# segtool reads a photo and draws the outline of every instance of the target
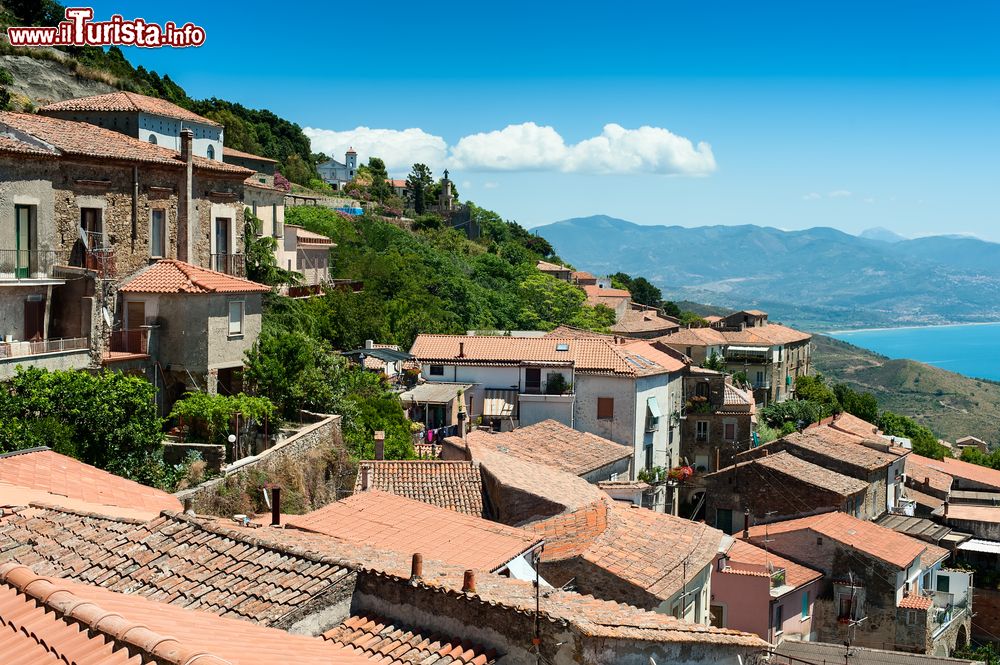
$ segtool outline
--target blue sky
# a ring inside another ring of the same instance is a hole
[[[902,234],[969,233],[1000,242],[1000,40],[995,39],[1000,3],[860,2],[578,2],[430,3],[364,2],[339,4],[242,2],[240,13],[222,3],[176,1],[171,3],[101,2],[93,3],[98,19],[116,12],[153,21],[194,22],[207,30],[207,44],[194,50],[128,50],[131,61],[171,76],[195,97],[215,96],[270,110],[309,129],[316,149],[339,153],[350,143],[364,160],[373,151],[393,165],[393,175],[403,178],[414,158],[431,162],[437,172],[449,165],[462,196],[530,226],[588,214],[608,214],[644,224],[761,224],[790,229],[826,225],[853,232],[880,225]]]

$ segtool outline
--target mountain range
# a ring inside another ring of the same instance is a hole
[[[560,257],[577,268],[601,275],[620,271],[644,276],[662,289],[666,300],[688,300],[729,308],[758,308],[769,312],[774,319],[812,330],[859,327],[913,325],[1000,320],[1000,244],[964,236],[937,236],[908,239],[884,229],[872,229],[858,237],[826,226],[794,231],[752,225],[687,227],[638,224],[603,215],[564,220],[532,229],[552,244]]]

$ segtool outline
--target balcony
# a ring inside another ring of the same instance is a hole
[[[245,259],[243,254],[212,254],[210,260],[210,269],[230,275],[243,278],[245,277]]]
[[[972,586],[972,572],[960,570],[939,570],[937,574],[938,590],[932,591],[928,590],[924,593],[932,598],[932,606],[928,613],[928,619],[933,639],[941,633],[955,620],[963,617],[970,607],[970,593]],[[948,590],[939,590],[943,588]]]
[[[67,257],[65,253],[52,250],[24,249],[0,249],[0,281],[45,280],[53,279],[55,265],[65,264]]]
[[[108,345],[104,353],[103,359],[104,363],[148,358],[149,354],[149,328],[122,330],[111,331]]]
[[[31,341],[0,341],[0,360],[72,351],[89,350],[89,339],[85,337],[78,338],[67,338]]]
[[[31,341],[0,341],[0,379],[5,379],[14,375],[18,365],[26,365],[52,369],[83,369],[90,365],[90,348],[89,339],[85,337],[66,338]]]

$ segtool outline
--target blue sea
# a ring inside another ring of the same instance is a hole
[[[947,370],[973,377],[1000,381],[1000,323],[970,324],[831,332],[826,334],[849,343],[871,350],[894,359],[911,359],[940,367]]]

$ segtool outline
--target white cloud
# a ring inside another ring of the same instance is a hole
[[[521,171],[547,171],[589,174],[707,175],[717,168],[710,145],[703,142],[697,144],[664,128],[645,126],[630,130],[613,123],[605,125],[600,135],[569,145],[554,127],[527,122],[497,130],[472,134],[460,138],[450,149],[444,139],[418,128],[400,130],[363,127],[342,131],[308,127],[302,131],[311,139],[313,151],[326,153],[340,160],[347,149],[353,147],[358,153],[360,164],[372,156],[382,157],[390,171],[409,170],[413,163],[421,162],[436,170],[448,168],[485,172]]]
[[[485,189],[495,189],[499,187],[500,185],[499,183],[492,181],[488,181],[483,184]]]
[[[545,170],[573,173],[610,174],[643,173],[669,175],[705,175],[715,170],[716,164],[710,146],[703,142],[696,146],[689,140],[662,128],[645,126],[630,130],[613,123],[606,125],[600,135],[569,146],[553,127],[528,122],[517,125],[508,125],[505,129],[465,136],[451,149],[451,161],[454,167],[482,171]]]
[[[389,171],[403,170],[408,172],[414,163],[424,163],[433,169],[442,167],[446,162],[447,144],[442,137],[430,134],[418,128],[400,130],[359,127],[352,130],[340,131],[307,127],[302,130],[310,140],[313,152],[322,152],[342,162],[345,151],[352,147],[358,152],[359,163],[367,163],[368,157],[377,156],[384,160]]]
[[[816,200],[822,198],[822,195],[816,192],[811,192],[801,197],[805,200]]]
[[[827,196],[830,198],[847,198],[852,196],[852,192],[847,190],[836,190],[828,193]]]
[[[803,200],[818,200],[824,198],[836,199],[841,198],[848,198],[853,196],[853,192],[846,190],[833,190],[824,195],[817,192],[811,192],[802,196]],[[867,198],[865,202],[869,202]]]

